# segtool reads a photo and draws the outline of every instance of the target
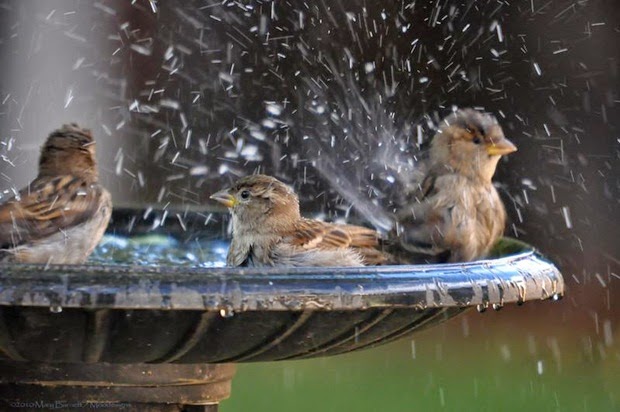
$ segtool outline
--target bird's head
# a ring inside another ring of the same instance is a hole
[[[500,157],[516,151],[517,147],[505,137],[503,131],[494,116],[472,109],[462,109],[450,115],[443,120],[439,130],[432,141],[430,152],[433,164],[447,167],[469,177],[480,178],[486,181],[490,181],[494,173]]]
[[[39,164],[39,175],[48,175],[53,176],[66,174],[89,178],[96,181],[98,177],[95,143],[94,139],[90,130],[80,128],[76,123],[62,125],[63,127],[52,132],[42,147]]]
[[[264,175],[252,175],[241,178],[232,187],[219,191],[209,197],[229,208],[233,217],[233,223],[235,230],[245,229],[254,231],[271,230],[285,230],[293,222],[300,218],[299,203],[297,195],[287,185],[272,177]]]

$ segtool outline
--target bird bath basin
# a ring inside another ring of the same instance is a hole
[[[470,307],[499,309],[505,304],[561,297],[564,291],[563,278],[554,265],[532,250],[516,245],[508,256],[465,264],[344,268],[254,269],[89,264],[78,266],[0,265],[0,397],[4,403],[21,410],[41,410],[41,403],[70,410],[91,401],[100,411],[132,405],[142,411],[217,410],[218,403],[229,396],[235,363],[300,359],[335,355],[384,344],[445,321]],[[215,220],[204,226],[204,216],[186,214],[178,219],[163,219],[164,225],[152,224],[162,213],[153,213],[145,220],[140,211],[116,210],[109,232],[120,234],[144,232],[155,227],[185,242],[222,237],[222,225]]]

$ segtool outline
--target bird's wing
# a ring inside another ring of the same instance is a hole
[[[15,197],[0,206],[0,248],[8,248],[47,237],[53,234],[70,228],[86,221],[101,207],[103,201],[111,207],[111,201],[109,193],[102,187],[97,184],[91,184],[74,176],[67,175],[53,178],[38,178],[29,187],[24,189]]]
[[[443,262],[449,258],[449,247],[443,240],[443,235],[445,228],[449,227],[451,219],[450,210],[449,197],[445,196],[439,187],[441,178],[430,172],[420,185],[417,191],[411,194],[408,202],[397,214],[398,230],[392,232],[390,238],[398,237],[397,244],[411,254],[416,254],[412,257],[414,261]]]
[[[359,226],[334,224],[310,219],[301,219],[297,224],[295,234],[286,239],[287,241],[296,246],[308,249],[312,248],[327,249],[372,247],[378,245],[378,233],[371,229]]]
[[[365,227],[342,224],[334,224],[315,220],[303,219],[298,222],[295,234],[284,240],[288,243],[295,247],[301,248],[305,250],[334,250],[353,249],[355,254],[361,258],[361,262],[366,265],[375,265],[384,263],[388,260],[388,256],[379,249],[379,242],[380,234],[374,230]]]

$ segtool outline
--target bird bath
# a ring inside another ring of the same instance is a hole
[[[507,256],[465,264],[345,268],[253,269],[89,264],[77,266],[0,265],[0,397],[2,402],[22,410],[42,410],[41,405],[53,405],[58,410],[75,410],[88,402],[96,403],[99,410],[115,410],[132,405],[142,411],[217,410],[219,402],[229,396],[236,363],[300,359],[336,355],[388,343],[440,323],[472,307],[500,309],[504,304],[562,297],[564,281],[556,267],[533,250],[517,246]],[[194,214],[163,220],[163,225],[152,224],[162,212],[152,214],[145,220],[141,211],[116,210],[109,231],[117,234],[142,233],[154,227],[185,242],[222,237],[221,226]]]

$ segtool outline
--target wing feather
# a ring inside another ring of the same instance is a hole
[[[440,205],[436,203],[442,199],[437,197],[440,192],[437,187],[439,176],[433,173],[429,173],[415,192],[411,194],[407,206],[400,211],[397,216],[397,229],[390,234],[393,243],[390,249],[392,254],[400,256],[403,262],[413,261],[417,263],[424,262],[443,262],[449,259],[450,251],[448,246],[443,240],[443,229],[451,222],[450,205]],[[405,249],[405,254],[401,249]]]
[[[380,236],[377,231],[364,227],[352,225],[328,223],[316,220],[306,219],[301,219],[297,224],[297,228],[294,235],[286,239],[285,242],[297,247],[307,250],[315,249],[322,250],[342,250],[349,249],[360,256],[366,265],[374,265],[384,263],[388,259],[387,255],[378,249]]]
[[[15,197],[0,206],[0,248],[8,248],[17,246],[21,244],[38,240],[80,224],[84,222],[94,215],[104,202],[110,203],[109,193],[98,184],[90,184],[79,178],[72,176],[62,176],[51,178],[38,178],[29,187],[24,189]]]

